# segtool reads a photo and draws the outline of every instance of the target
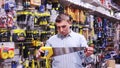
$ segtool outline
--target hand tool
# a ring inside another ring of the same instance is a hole
[[[48,58],[61,55],[67,54],[80,51],[85,50],[87,49],[84,47],[41,47],[40,49],[44,51],[48,51],[48,55],[47,55],[44,57],[41,58]]]
[[[13,58],[15,55],[14,49],[12,49],[8,51],[8,58]]]
[[[24,68],[29,68],[29,61],[30,60],[26,59],[23,64],[24,66]]]
[[[35,68],[35,62],[33,58],[32,63],[32,64],[31,68]]]
[[[86,19],[85,12],[81,10],[80,13],[80,20],[81,24],[84,24]]]
[[[17,68],[17,62],[16,61],[12,61],[11,64],[11,68]]]
[[[7,25],[7,17],[8,16],[4,15],[0,17],[0,27],[2,28],[6,28],[7,27],[6,23]]]
[[[0,31],[0,42],[9,42],[10,40],[10,34],[11,36],[10,31],[9,29],[1,28]]]
[[[8,57],[7,49],[6,51],[3,44],[1,45],[0,56],[1,54],[0,58],[3,59],[7,59]]]
[[[17,26],[20,28],[33,29],[34,27],[34,21],[35,23],[34,18],[34,13],[29,11],[18,11],[17,14]]]
[[[15,42],[19,42],[17,41],[21,42],[19,41],[24,41],[26,36],[25,30],[23,29],[14,29],[12,35],[12,40]]]
[[[11,45],[9,45],[9,47],[5,44],[1,43],[0,47],[1,45],[0,52],[0,59],[5,59],[3,60],[10,58],[10,59],[14,57],[14,47],[13,49]]]

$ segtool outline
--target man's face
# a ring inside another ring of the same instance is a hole
[[[71,27],[70,23],[67,23],[69,22],[62,20],[64,21],[58,22],[56,24],[57,30],[59,34],[66,36],[70,31],[70,25]]]

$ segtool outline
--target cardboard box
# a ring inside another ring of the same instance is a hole
[[[107,60],[107,68],[115,68],[115,60]]]

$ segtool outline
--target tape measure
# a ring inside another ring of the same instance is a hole
[[[5,60],[6,59],[8,58],[8,53],[6,52],[2,52],[1,54],[1,58]]]
[[[13,58],[14,56],[14,51],[13,50],[9,50],[8,53],[8,58]]]

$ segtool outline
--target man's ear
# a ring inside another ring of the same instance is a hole
[[[70,22],[68,22],[70,27],[72,26],[72,23]]]
[[[69,18],[68,22],[71,26],[72,25],[73,19],[70,14],[69,16],[68,14]]]
[[[72,26],[72,21],[68,21],[69,25]]]

